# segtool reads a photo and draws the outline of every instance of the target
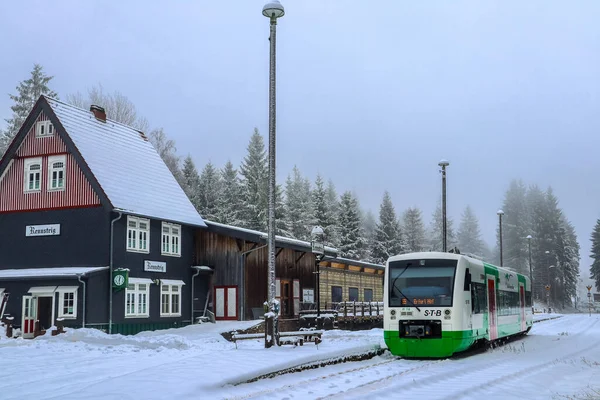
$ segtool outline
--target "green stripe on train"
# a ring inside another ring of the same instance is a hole
[[[470,348],[478,339],[489,339],[485,329],[478,329],[476,330],[454,331],[442,331],[442,338],[438,339],[422,338],[424,339],[410,338],[401,338],[398,331],[384,331],[384,339],[387,346],[393,354],[404,357],[429,358],[438,358],[447,357]],[[498,325],[498,336],[503,337],[510,336],[521,332],[520,323]],[[532,326],[531,322],[528,326]]]

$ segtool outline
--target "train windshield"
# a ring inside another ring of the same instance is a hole
[[[410,260],[394,261],[389,263],[389,307],[452,306],[453,290],[457,260],[433,259],[425,259],[421,260]]]

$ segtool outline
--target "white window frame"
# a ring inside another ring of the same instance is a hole
[[[47,191],[64,191],[66,186],[66,156],[62,155],[60,156],[52,156],[48,158],[48,174]],[[53,180],[53,174],[55,171],[57,175],[62,171],[62,186],[52,187]],[[62,167],[55,168],[54,164],[62,162]]]
[[[42,159],[41,157],[31,158],[25,159],[24,164],[24,193],[36,193],[41,192],[41,186],[43,174],[43,170]],[[39,181],[38,179],[39,184],[38,188],[29,189],[30,178],[31,172],[32,174],[31,167],[35,165],[39,165]]]
[[[59,293],[58,314],[58,318],[71,319],[76,319],[77,317],[78,286],[65,287],[59,286],[56,291]],[[73,295],[73,304],[71,313],[67,312],[67,313],[64,312],[65,304],[65,295]]]
[[[38,121],[36,124],[36,137],[40,138],[49,137],[53,136],[55,131],[55,130],[51,121],[47,120],[48,121]]]
[[[125,318],[149,318],[150,300],[150,286],[153,282],[149,279],[141,278],[128,278],[128,285],[125,290]]]
[[[180,280],[169,280],[163,279],[160,283],[161,287],[160,298],[160,317],[181,317],[182,292],[182,288],[185,283]],[[178,303],[176,309],[174,309],[173,298],[178,296]]]
[[[181,256],[181,225],[164,222],[162,222],[161,233],[161,255],[179,257]]]
[[[150,219],[128,216],[127,221],[127,227],[125,241],[126,239],[126,249],[130,252],[149,253],[150,245]],[[145,228],[140,227],[145,224]]]

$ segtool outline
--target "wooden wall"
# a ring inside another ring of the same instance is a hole
[[[196,247],[196,265],[204,265],[214,268],[212,286],[238,286],[238,300],[241,304],[243,298],[243,319],[253,319],[252,308],[262,308],[267,297],[268,265],[268,249],[263,244],[239,239],[201,229],[197,232]],[[364,300],[364,288],[373,289],[373,301],[383,301],[383,271],[369,268],[323,261],[320,268],[321,272],[320,294],[322,307],[331,302],[331,286],[343,286],[343,300],[348,300],[348,288],[353,287],[359,288],[359,301]],[[289,279],[291,284],[297,279],[300,285],[300,302],[303,289],[316,289],[315,257],[312,253],[299,251],[288,248],[276,248],[276,279]],[[241,291],[242,273],[244,273],[245,288]],[[242,260],[242,253],[253,249],[257,249],[250,252]]]
[[[384,275],[375,270],[372,272],[360,272],[356,270],[352,270],[349,266],[345,268],[333,266],[325,267],[320,267],[321,275],[320,287],[321,307],[323,308],[332,304],[332,286],[342,286],[342,301],[349,301],[349,288],[358,288],[358,301],[364,301],[364,289],[373,289],[373,301],[383,301],[383,281]]]

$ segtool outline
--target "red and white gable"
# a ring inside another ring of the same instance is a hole
[[[100,206],[100,200],[64,142],[49,119],[44,113],[40,114],[20,145],[0,179],[0,213],[5,212],[25,211]]]

